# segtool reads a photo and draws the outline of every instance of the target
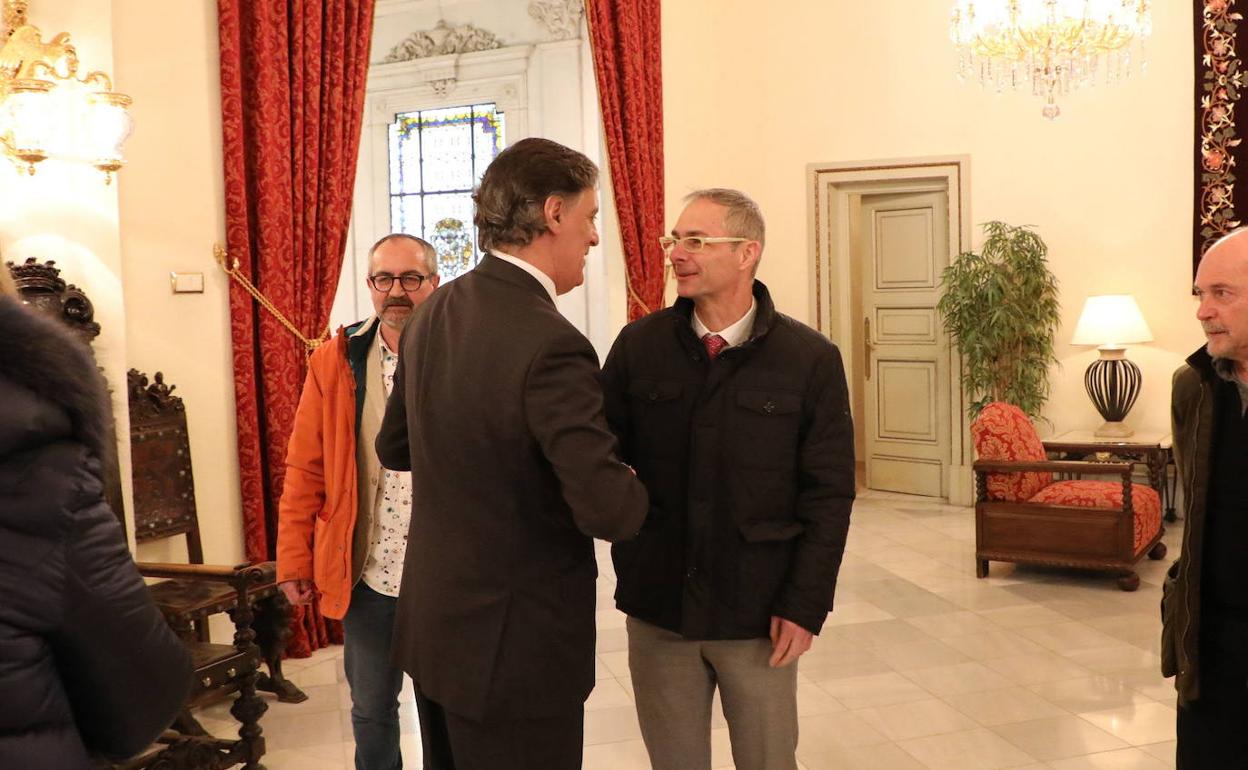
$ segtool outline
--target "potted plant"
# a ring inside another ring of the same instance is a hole
[[[995,221],[983,225],[986,237],[978,253],[964,252],[943,271],[941,283],[943,292],[938,304],[945,328],[961,352],[963,390],[970,402],[969,411],[973,419],[988,402],[1002,401],[1014,404],[1036,420],[1050,392],[1048,368],[1057,361],[1053,351],[1053,340],[1059,320],[1057,281],[1046,265],[1047,248],[1042,239],[1030,229]]]

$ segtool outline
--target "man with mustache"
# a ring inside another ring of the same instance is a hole
[[[434,719],[424,727],[426,753],[449,746],[456,770],[574,770],[581,767],[584,702],[594,684],[596,566],[592,538],[616,540],[635,536],[647,515],[647,491],[615,456],[616,442],[604,419],[597,356],[589,341],[556,309],[556,298],[582,283],[586,253],[597,244],[597,167],[581,153],[542,138],[525,138],[500,153],[487,168],[474,195],[474,219],[484,257],[472,271],[455,279],[415,313],[402,335],[402,362],[377,441],[378,456],[385,468],[410,469],[415,479],[434,479],[414,501],[394,638],[394,656],[436,708]]]
[[[1175,676],[1178,700],[1176,768],[1182,770],[1242,767],[1248,754],[1248,589],[1248,229],[1238,229],[1219,240],[1201,257],[1193,289],[1199,303],[1196,314],[1208,341],[1174,375],[1172,398],[1174,453],[1184,495],[1185,527],[1181,556],[1170,569],[1163,590],[1162,668],[1164,676]]]
[[[344,621],[344,668],[351,693],[356,770],[398,770],[402,765],[399,744],[398,700],[403,672],[391,663],[390,646],[413,495],[411,474],[382,469],[373,447],[397,368],[400,332],[415,308],[427,300],[438,286],[437,255],[429,242],[400,232],[381,238],[370,250],[366,279],[376,316],[344,328],[312,354],[286,458],[287,470],[279,508],[277,558],[279,585],[292,604],[310,604],[318,598],[323,615]],[[425,757],[425,767],[437,770],[436,758]],[[417,704],[424,720],[425,703],[418,697]]]
[[[621,441],[623,459],[635,467],[661,517],[632,541],[613,546],[617,607],[628,615],[629,664],[641,730],[654,770],[710,770],[711,707],[714,691],[719,688],[736,770],[797,770],[796,665],[829,613],[845,544],[854,494],[853,434],[845,376],[839,351],[824,335],[777,311],[766,286],[755,278],[765,241],[764,219],[756,203],[740,191],[717,188],[692,192],[669,237],[659,238],[675,272],[679,298],[673,306],[631,323],[618,336],[603,370],[608,420]]]

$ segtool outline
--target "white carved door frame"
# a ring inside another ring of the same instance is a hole
[[[477,103],[494,102],[505,114],[508,145],[528,135],[528,95],[527,72],[532,45],[507,48],[469,54],[456,54],[391,64],[374,65],[370,70],[355,189],[355,206],[352,225],[357,240],[353,244],[356,252],[365,251],[379,238],[389,232],[389,204],[388,128],[396,113]]]
[[[398,112],[492,102],[505,114],[506,144],[537,134],[579,149],[601,166],[600,124],[589,42],[582,37],[567,39],[373,65],[370,69],[355,189],[355,201],[342,280],[335,302],[334,323],[345,322],[370,312],[370,299],[361,279],[365,266],[362,261],[372,243],[389,231],[388,127]],[[584,286],[558,298],[559,309],[588,336],[602,356],[611,344],[607,258],[613,258],[612,222],[608,216],[603,227],[603,243],[588,254]]]
[[[848,352],[854,343],[853,288],[851,277],[851,198],[865,191],[877,193],[930,189],[932,182],[943,182],[949,193],[949,229],[951,258],[971,247],[969,155],[872,161],[815,163],[807,164],[808,192],[808,238],[813,259],[810,264],[810,313],[819,329],[845,352],[846,375],[852,383],[859,375]],[[950,434],[952,442],[947,488],[950,504],[965,505],[972,501],[971,466],[973,459],[961,382],[961,367],[955,351],[951,351],[950,371]]]

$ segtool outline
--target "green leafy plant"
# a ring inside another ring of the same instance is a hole
[[[1048,367],[1057,362],[1052,346],[1059,319],[1058,283],[1046,265],[1047,246],[1032,230],[995,221],[983,225],[986,237],[978,253],[964,252],[942,272],[942,295],[937,305],[945,328],[961,351],[963,389],[970,402],[969,411],[972,419],[992,400],[1013,403],[1034,419],[1038,417],[1050,391]]]

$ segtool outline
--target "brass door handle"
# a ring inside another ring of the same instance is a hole
[[[869,317],[864,317],[864,366],[866,370],[866,379],[869,380],[871,376],[871,357],[873,349],[871,334],[870,321]]]

